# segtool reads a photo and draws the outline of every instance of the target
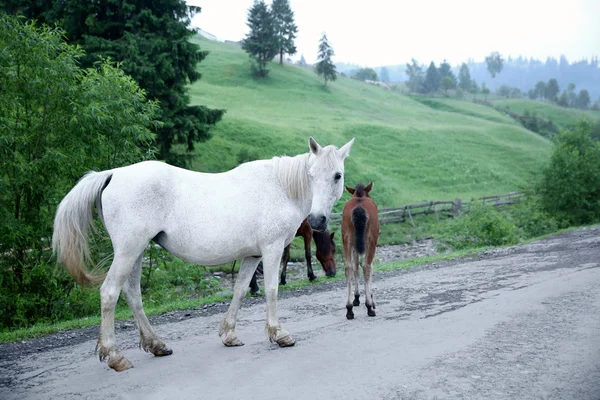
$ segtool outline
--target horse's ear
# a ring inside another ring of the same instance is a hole
[[[346,190],[351,194],[354,195],[355,191],[355,189],[347,186],[345,186]]]
[[[338,150],[340,155],[342,159],[345,159],[350,154],[350,150],[353,144],[354,140],[354,138],[351,140],[341,148]]]
[[[374,183],[372,180],[369,185],[367,185],[364,189],[366,193],[368,193],[372,190]]]
[[[315,155],[317,155],[321,152],[322,148],[316,141],[312,136],[309,139],[309,148],[311,152]]]
[[[334,236],[335,232],[332,232],[330,237],[332,242],[333,242],[334,238]]]

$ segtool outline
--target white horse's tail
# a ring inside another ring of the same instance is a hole
[[[88,243],[89,232],[93,222],[93,211],[94,203],[113,175],[113,171],[88,172],[65,197],[59,205],[55,216],[52,243],[53,251],[57,257],[57,262],[62,264],[78,284],[97,284],[104,281],[106,274],[87,271],[86,262],[92,263]]]

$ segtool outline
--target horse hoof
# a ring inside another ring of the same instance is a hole
[[[223,344],[227,347],[233,347],[244,346],[245,344],[245,343],[241,341],[236,337],[235,337],[228,340],[223,340]]]
[[[367,313],[369,317],[373,317],[376,316],[376,312],[371,308],[368,308]]]
[[[346,306],[347,310],[346,318],[349,320],[355,319],[354,318],[354,314],[351,306],[347,305],[349,306]]]
[[[152,353],[154,355],[158,357],[168,356],[173,354],[173,350],[165,346],[162,348],[153,350]]]
[[[286,280],[282,280],[280,281],[280,285],[286,286],[285,285],[287,284]]]
[[[355,296],[355,298],[353,302],[353,306],[359,306],[360,304],[359,296]]]
[[[281,347],[290,347],[295,345],[295,340],[290,336],[292,335],[287,335],[277,340],[276,343]]]
[[[309,275],[308,277],[309,281],[313,281],[317,279],[317,277],[313,274],[314,275]]]
[[[112,369],[117,372],[121,372],[131,368],[133,368],[133,364],[123,356],[121,356],[117,358],[111,358],[108,363],[108,366]]]

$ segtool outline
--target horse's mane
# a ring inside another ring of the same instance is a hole
[[[290,198],[296,200],[301,199],[304,194],[308,192],[309,188],[308,173],[308,162],[309,154],[306,153],[293,157],[286,156],[276,157],[272,159],[275,172],[285,190]]]
[[[274,169],[282,185],[286,190],[291,199],[297,200],[302,198],[309,191],[308,170],[311,157],[316,157],[311,153],[305,153],[294,157],[284,156],[272,158]],[[336,148],[330,145],[322,148],[319,157],[326,166],[332,168],[338,163],[340,159]]]
[[[355,196],[358,197],[365,197],[365,185],[361,183],[360,183],[356,185],[355,190]]]

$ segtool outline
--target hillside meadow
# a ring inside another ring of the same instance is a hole
[[[491,108],[470,102],[443,98],[415,98],[389,91],[341,76],[326,88],[313,70],[293,65],[271,63],[269,76],[262,80],[252,78],[249,58],[237,44],[214,42],[198,36],[194,41],[211,53],[199,67],[203,78],[191,86],[192,103],[226,109],[227,113],[214,130],[212,139],[196,147],[192,169],[208,172],[218,172],[231,169],[243,161],[285,154],[292,155],[307,151],[307,138],[312,135],[322,144],[342,145],[354,137],[356,141],[346,165],[346,185],[374,180],[376,186],[372,194],[381,207],[392,206],[429,200],[463,198],[514,191],[519,189],[547,158],[551,145],[549,141],[521,127],[510,118]],[[338,202],[335,210],[340,210],[343,202]]]
[[[600,122],[600,112],[592,110],[584,110],[569,108],[564,108],[557,105],[546,102],[524,99],[498,99],[493,101],[493,105],[506,108],[515,113],[522,115],[526,112],[553,123],[561,130],[568,129],[574,125],[580,120],[585,118],[596,122]]]

